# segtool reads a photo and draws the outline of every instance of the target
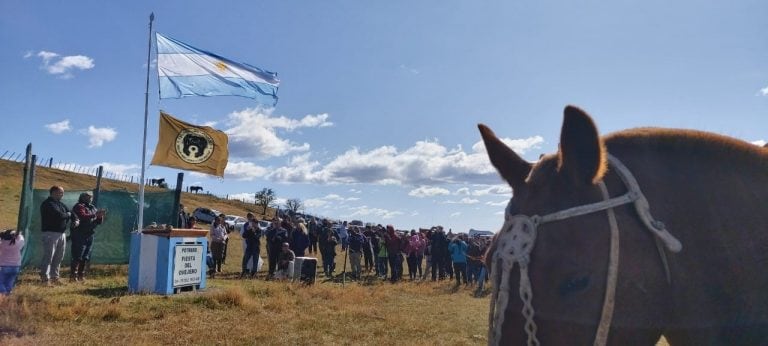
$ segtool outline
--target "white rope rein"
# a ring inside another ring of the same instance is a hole
[[[611,233],[608,273],[606,281],[606,289],[600,323],[597,330],[594,345],[606,345],[615,303],[615,292],[617,281],[619,253],[619,238],[618,227],[613,208],[625,204],[634,202],[636,211],[647,228],[656,236],[657,244],[662,243],[672,252],[679,252],[682,247],[681,243],[665,229],[664,223],[654,220],[650,213],[650,206],[631,172],[617,159],[609,154],[608,159],[628,189],[628,193],[611,199],[603,181],[598,182],[604,201],[575,207],[542,216],[511,215],[509,204],[505,216],[505,221],[497,238],[497,247],[492,257],[491,279],[493,284],[492,297],[490,304],[488,341],[489,345],[498,345],[501,339],[502,329],[506,310],[509,300],[509,276],[516,262],[520,267],[520,280],[519,293],[523,306],[522,313],[525,319],[525,328],[528,345],[541,345],[536,336],[537,327],[534,318],[534,310],[532,304],[532,290],[528,274],[528,265],[530,261],[530,254],[535,244],[537,229],[540,224],[570,218],[603,210],[607,210]],[[663,249],[659,246],[660,255],[664,264],[668,281],[671,279]]]

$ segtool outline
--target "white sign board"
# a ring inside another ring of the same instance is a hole
[[[202,245],[184,245],[180,244],[175,246],[173,273],[173,287],[185,286],[197,284],[201,283],[201,279],[203,274],[203,260],[205,255]]]

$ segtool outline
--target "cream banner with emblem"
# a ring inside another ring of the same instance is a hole
[[[158,142],[151,164],[199,172],[222,177],[228,161],[228,138],[225,133],[207,126],[197,126],[179,120],[166,113],[161,111]]]

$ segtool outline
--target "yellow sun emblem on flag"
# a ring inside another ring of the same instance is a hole
[[[224,62],[218,61],[215,65],[218,69],[221,72],[225,72],[228,68],[228,67]]]

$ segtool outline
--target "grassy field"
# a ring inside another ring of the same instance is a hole
[[[264,272],[255,280],[238,280],[243,241],[233,232],[223,274],[209,280],[206,291],[184,293],[171,296],[129,294],[127,290],[127,265],[95,267],[89,280],[84,283],[70,283],[56,287],[41,287],[36,271],[32,268],[25,271],[12,295],[0,301],[0,345],[91,345],[222,344],[295,345],[356,344],[477,345],[486,343],[488,297],[474,298],[470,288],[454,289],[452,282],[405,282],[392,285],[371,277],[357,282],[325,281],[319,278],[317,284],[310,286],[263,280]],[[18,210],[22,165],[0,160],[0,227],[15,227]],[[57,183],[70,190],[94,188],[95,177],[38,167],[35,188],[46,189]],[[182,201],[190,211],[199,206],[214,208],[228,214],[244,215],[248,210],[260,214],[260,208],[239,202],[222,200],[211,196],[183,193]],[[106,180],[101,188],[136,190],[137,186]],[[343,253],[336,261],[340,271]]]

